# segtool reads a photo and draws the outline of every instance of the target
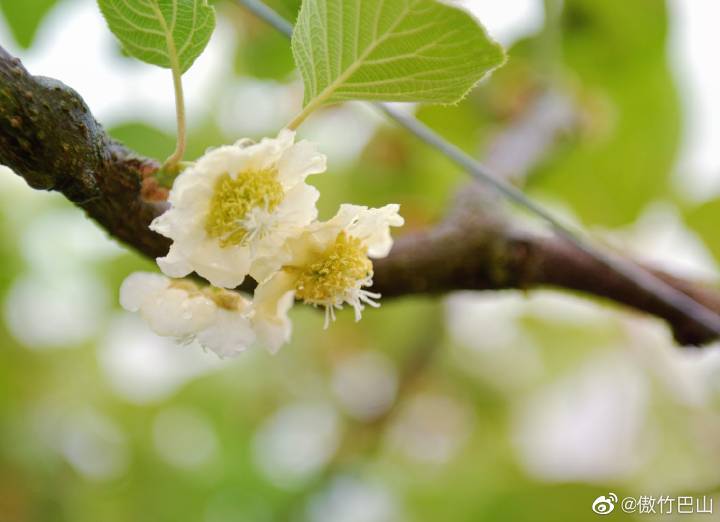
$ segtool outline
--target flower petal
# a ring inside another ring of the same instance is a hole
[[[295,278],[283,270],[257,287],[255,291],[253,307],[254,309],[253,326],[260,342],[271,353],[276,353],[282,345],[289,341],[291,334],[292,326],[287,314],[294,302],[294,288]]]
[[[404,220],[399,214],[399,205],[395,204],[390,204],[383,207],[367,209],[359,213],[355,221],[348,228],[348,233],[363,240],[368,248],[368,257],[378,258],[387,256],[392,246],[393,242],[390,232],[390,226],[396,227],[404,225]]]
[[[181,278],[186,276],[193,271],[193,266],[189,263],[187,259],[180,251],[178,243],[173,243],[170,248],[167,255],[161,258],[157,258],[157,263],[162,272],[166,275],[173,278]]]
[[[320,195],[319,191],[314,187],[305,183],[299,183],[287,192],[283,201],[276,210],[277,218],[284,227],[303,227],[309,224],[317,218],[318,211],[316,205]]]
[[[303,140],[287,149],[277,163],[278,169],[279,181],[286,187],[291,187],[303,181],[308,175],[323,173],[326,169],[326,156],[318,152],[316,147],[313,143]]]
[[[283,155],[293,144],[295,133],[284,128],[279,134],[277,138],[263,138],[260,142],[241,149],[247,155],[247,160],[246,169],[259,170],[268,169],[276,166]]]
[[[146,272],[135,272],[127,277],[123,282],[120,288],[120,303],[123,308],[128,311],[135,312],[139,310],[145,300],[152,295],[168,288],[170,281],[165,277],[159,274]]]
[[[198,333],[196,337],[200,344],[212,351],[221,357],[231,357],[236,356],[244,351],[255,342],[255,333],[252,328],[250,321],[240,313],[222,309],[218,309],[214,322],[208,327]]]
[[[240,247],[231,247],[223,248],[217,241],[208,238],[193,248],[188,260],[199,275],[206,279],[214,286],[224,288],[235,288],[243,282],[249,270],[251,262],[251,253],[248,248]]]
[[[153,331],[160,335],[179,338],[190,336],[210,325],[214,319],[216,311],[216,305],[209,299],[203,296],[189,296],[186,291],[176,288],[169,288],[163,291],[155,293],[145,300],[140,310],[142,315]]]

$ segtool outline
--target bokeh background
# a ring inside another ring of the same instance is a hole
[[[356,325],[347,312],[326,332],[321,314],[296,306],[294,340],[275,357],[255,349],[231,361],[154,336],[140,320],[117,307],[117,288],[128,273],[155,265],[116,243],[59,195],[33,191],[7,169],[0,169],[0,521],[59,522],[277,522],[594,521],[591,504],[598,495],[712,496],[720,513],[720,349],[686,350],[675,348],[664,324],[597,301],[553,291],[452,294],[442,299],[412,298],[386,301]],[[504,0],[470,0],[465,3],[509,50],[509,63],[456,107],[407,107],[427,123],[572,222],[584,225],[598,240],[686,276],[718,282],[720,198],[720,70],[717,65],[719,3],[715,0]],[[111,134],[144,154],[163,159],[173,148],[174,117],[170,73],[123,57],[92,0],[0,0],[0,44],[21,58],[32,73],[59,78],[79,91]],[[186,76],[190,119],[190,158],[217,144],[276,133],[298,110],[303,94],[286,40],[229,0],[216,2],[219,25],[209,47]],[[451,164],[359,103],[322,110],[304,125],[300,135],[318,142],[330,159],[329,173],[311,179],[321,190],[321,215],[329,218],[340,202],[374,205],[399,202],[410,229],[431,225],[442,217],[455,191],[468,179]],[[271,4],[292,20],[298,1],[276,0]],[[710,520],[710,515],[664,515],[657,520]],[[653,515],[625,515],[618,509],[607,518],[653,520]]]

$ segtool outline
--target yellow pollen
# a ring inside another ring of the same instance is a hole
[[[373,266],[367,255],[367,248],[360,239],[348,236],[345,232],[341,232],[337,237],[334,243],[321,255],[319,260],[299,269],[299,275],[296,285],[296,297],[309,304],[322,305],[328,306],[336,303],[337,299],[345,295],[348,290],[358,287],[358,284],[372,275]]]
[[[242,297],[236,292],[220,288],[209,286],[201,288],[189,280],[183,279],[175,279],[170,282],[170,287],[185,291],[191,297],[203,296],[211,300],[220,308],[233,311],[243,308],[244,304]]]
[[[182,290],[186,292],[190,296],[201,295],[201,292],[197,285],[190,281],[183,279],[174,279],[170,281],[169,287],[172,288]]]
[[[242,226],[242,222],[253,208],[259,207],[271,212],[280,204],[284,196],[283,188],[277,178],[277,170],[272,169],[257,171],[241,171],[234,179],[228,174],[222,175],[216,183],[210,205],[210,209],[205,225],[208,236],[219,239],[222,247],[243,244],[249,232]]]
[[[241,296],[236,292],[214,287],[207,287],[204,292],[205,296],[212,300],[217,306],[226,310],[233,311],[237,310],[241,308],[242,300]]]

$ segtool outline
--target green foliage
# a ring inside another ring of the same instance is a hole
[[[442,218],[457,186],[466,181],[466,174],[449,160],[417,140],[402,129],[388,126],[382,128],[368,144],[355,165],[349,171],[326,177],[318,176],[311,181],[319,185],[324,196],[332,184],[333,190],[318,203],[325,217],[332,217],[337,206],[343,202],[363,202],[372,206],[380,206],[385,201],[394,201],[400,204],[408,226],[430,226]]]
[[[111,30],[120,41],[128,53],[137,58],[148,63],[185,72],[205,48],[215,27],[215,11],[205,0],[97,0],[100,8]]]
[[[294,24],[300,10],[302,2],[301,0],[268,0],[263,2],[273,9],[279,14]]]
[[[541,310],[518,303],[520,317],[509,325],[500,311],[497,324],[478,323],[476,347],[457,337],[445,302],[436,298],[384,299],[381,310],[368,310],[360,324],[345,310],[329,330],[322,331],[322,315],[311,309],[295,309],[293,343],[274,358],[254,349],[205,377],[188,378],[167,397],[136,405],[119,392],[107,369],[129,363],[110,359],[108,340],[127,339],[126,347],[147,343],[143,372],[166,380],[191,348],[180,346],[163,374],[151,339],[101,328],[96,338],[67,350],[29,349],[12,337],[5,321],[15,286],[26,277],[38,278],[36,221],[59,210],[78,211],[60,196],[2,184],[0,196],[0,416],[0,519],[87,522],[210,520],[288,521],[310,519],[310,510],[338,477],[356,476],[376,484],[402,507],[404,519],[420,522],[597,520],[590,507],[594,498],[611,490],[622,496],[657,491],[670,495],[706,491],[719,465],[715,454],[698,442],[697,419],[711,419],[717,410],[679,401],[654,374],[628,361],[644,377],[639,386],[651,406],[643,435],[657,443],[639,454],[636,470],[616,483],[596,477],[552,479],[531,473],[516,445],[521,406],[574,379],[597,355],[624,358],[622,344],[642,345],[645,338],[617,314],[586,310],[577,317],[551,305]],[[655,0],[566,0],[561,53],[543,58],[543,35],[515,44],[508,65],[454,107],[420,106],[417,116],[465,151],[482,158],[493,138],[514,124],[544,87],[549,64],[565,61],[553,86],[577,101],[584,123],[581,130],[550,149],[544,165],[528,177],[530,189],[565,202],[588,223],[625,224],[649,202],[664,194],[678,134],[678,111],[673,82],[666,64],[664,4]],[[409,373],[386,420],[362,422],[339,411],[341,434],[339,454],[318,475],[288,490],[264,476],[256,458],[258,436],[275,413],[297,402],[320,401],[340,405],[332,391],[338,364],[351,355],[367,351],[383,354],[400,377]],[[396,126],[380,125],[356,161],[330,161],[329,173],[309,179],[322,190],[321,217],[330,218],[342,201],[381,206],[389,201],[401,203],[407,231],[434,225],[446,213],[449,196],[468,177],[441,155]],[[261,78],[287,79],[290,46],[256,21],[238,54],[238,73]],[[177,466],[162,450],[185,440],[192,451],[192,430],[178,430],[178,440],[157,440],[158,415],[178,409],[197,414],[212,435],[213,453],[194,467]],[[190,128],[187,158],[198,158],[208,147],[236,140],[218,126],[235,78],[215,84],[204,108],[204,117]],[[427,424],[407,423],[402,414],[418,394],[446,396],[469,408],[470,430],[466,435],[436,435],[433,429],[453,426],[444,415],[421,417]],[[121,280],[133,270],[155,270],[155,263],[133,253],[107,258],[85,251],[81,274],[99,282],[114,303]],[[78,465],[78,456],[93,464],[108,462],[114,454],[92,424],[70,431],[61,420],[88,409],[115,425],[122,464],[117,477],[88,477]],[[175,137],[140,120],[109,128],[110,134],[141,154],[160,158],[173,144]],[[713,225],[720,220],[720,199],[688,211],[687,222],[720,258],[720,241]],[[445,462],[419,460],[392,443],[397,431],[407,447],[422,442],[454,449]],[[0,0],[2,12],[29,15],[41,1]],[[271,0],[288,20],[296,19],[298,0]],[[417,367],[417,354],[434,346],[428,366]],[[114,325],[120,310],[107,310],[103,323]],[[626,520],[634,517],[617,508],[608,519]],[[332,155],[332,143],[319,139],[322,150]],[[38,310],[43,309],[42,294],[36,297]],[[577,381],[578,394],[588,394]],[[345,121],[334,122],[341,133]],[[588,443],[587,453],[600,451]],[[69,244],[77,233],[68,230]]]
[[[3,14],[16,41],[21,47],[28,48],[32,45],[38,28],[45,17],[56,4],[58,0],[0,0],[0,10]]]
[[[649,202],[669,194],[668,179],[674,165],[680,134],[680,116],[677,92],[666,58],[666,36],[667,14],[664,2],[611,0],[600,2],[589,0],[566,1],[562,24],[562,54],[568,68],[566,81],[575,89],[583,121],[583,131],[531,178],[531,185],[569,205],[585,223],[607,226],[619,226],[633,221]]]
[[[110,135],[138,153],[148,157],[161,157],[164,152],[171,148],[174,141],[173,136],[153,126],[141,121],[128,122],[108,129]],[[223,135],[213,119],[206,120],[197,122],[197,126],[191,129],[189,133],[189,145],[187,151],[187,158],[198,158],[209,148],[218,144],[230,141],[232,137]]]
[[[295,68],[293,58],[286,38],[270,28],[264,27],[250,38],[242,41],[238,47],[236,58],[236,69],[239,73],[262,79],[282,80],[288,77]]]
[[[585,223],[612,227],[631,223],[649,203],[670,193],[669,179],[673,168],[680,136],[680,110],[675,83],[666,61],[666,36],[667,12],[662,2],[599,2],[573,0],[567,1],[559,36],[544,32],[518,42],[510,49],[508,63],[456,107],[421,106],[416,116],[470,154],[483,158],[495,138],[517,122],[548,87],[568,99],[575,109],[577,126],[550,146],[541,163],[523,179],[531,195],[549,197],[566,205]],[[562,46],[554,50],[547,42],[556,37]],[[640,26],[632,21],[643,15],[649,18]]]
[[[720,261],[720,236],[717,225],[720,221],[720,199],[713,199],[689,211],[686,215],[686,222],[702,239],[715,258]]]
[[[292,39],[293,54],[305,82],[305,105],[319,105],[346,100],[410,101],[447,104],[457,102],[487,73],[504,62],[503,49],[490,39],[476,20],[462,9],[431,0],[410,0],[406,2],[385,2],[381,0],[306,0],[302,6]]]
[[[174,143],[174,137],[146,124],[139,122],[133,122],[117,126],[108,130],[111,136],[124,144],[133,150],[148,157],[161,157],[163,153],[172,147]]]

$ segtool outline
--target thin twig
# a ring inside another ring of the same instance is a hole
[[[579,126],[580,118],[579,109],[567,95],[554,88],[547,88],[537,94],[514,120],[496,135],[492,137],[485,153],[485,165],[497,175],[519,187],[524,186],[533,169],[547,157],[558,143],[561,136],[566,135]]]
[[[525,195],[522,191],[507,183],[480,163],[453,144],[445,140],[438,134],[415,118],[395,109],[388,104],[372,103],[375,107],[418,138],[443,154],[479,181],[491,187],[503,196],[546,222],[558,236],[638,287],[653,295],[689,319],[697,321],[710,330],[720,335],[720,315],[660,279],[639,266],[610,252],[604,252],[594,246],[582,236],[582,232],[562,223],[543,207]],[[273,10],[259,0],[235,0],[240,4],[268,23],[286,36],[291,38],[293,29],[292,25]]]

